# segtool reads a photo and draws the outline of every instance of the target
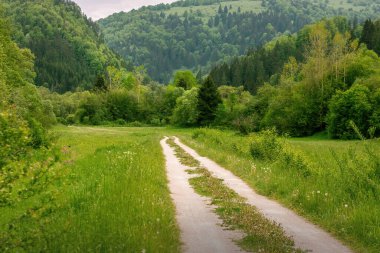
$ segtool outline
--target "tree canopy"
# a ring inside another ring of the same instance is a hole
[[[156,6],[146,7],[126,13],[122,12],[110,16],[98,22],[103,32],[106,43],[127,60],[136,65],[145,65],[149,74],[153,79],[162,83],[169,83],[173,73],[179,69],[189,69],[195,73],[201,68],[207,73],[217,62],[227,60],[231,57],[242,55],[252,48],[256,48],[281,35],[288,35],[296,32],[304,26],[320,19],[340,15],[348,17],[351,22],[351,26],[356,27],[358,23],[369,17],[376,17],[376,11],[380,5],[370,0],[362,0],[359,7],[354,3],[318,0],[314,1],[304,0],[291,1],[273,0],[254,1],[240,0],[235,1],[211,0],[191,0],[175,2],[169,5],[161,4]],[[257,65],[257,72],[264,72],[263,66]]]
[[[12,21],[12,36],[20,47],[29,48],[35,56],[36,85],[47,87],[54,91],[62,92],[79,89],[90,89],[94,86],[98,75],[103,75],[107,66],[113,66],[119,68],[123,65],[123,61],[106,46],[103,42],[103,38],[97,24],[92,21],[82,14],[81,9],[74,2],[65,0],[40,0],[34,1],[12,0],[1,0],[0,3],[4,10],[4,15]]]

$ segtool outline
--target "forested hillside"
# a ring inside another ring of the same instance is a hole
[[[343,15],[349,17],[353,26],[366,18],[374,16],[380,5],[377,1],[364,1],[359,2],[343,1],[311,1],[301,0],[293,1],[265,0],[261,1],[241,0],[236,1],[202,0],[192,1],[188,0],[176,2],[170,5],[163,4],[125,13],[121,12],[99,21],[107,44],[126,59],[137,65],[145,65],[151,78],[166,84],[170,79],[174,71],[183,68],[190,69],[202,75],[209,71],[215,62],[227,59],[232,56],[244,55],[248,49],[261,45],[280,35],[294,33],[305,25],[322,18]]]
[[[244,56],[240,57],[236,57],[230,60],[217,65],[211,70],[210,75],[218,86],[228,85],[237,87],[242,86],[247,90],[253,93],[266,82],[276,85],[280,82],[279,78],[284,65],[291,57],[300,62],[304,61],[306,52],[309,48],[309,35],[312,26],[306,26],[297,33],[293,35],[284,35],[277,38],[256,50],[251,50]],[[330,40],[337,32],[344,34],[349,32],[351,41],[361,36],[358,28],[349,23],[346,18],[337,17],[326,22],[331,30]]]
[[[349,24],[345,18],[335,18],[330,20],[325,20],[313,25],[308,25],[293,36],[285,36],[268,43],[261,49],[250,53],[244,57],[237,58],[229,64],[223,63],[211,71],[210,76],[220,88],[224,89],[224,85],[235,86],[239,89],[245,88],[254,94],[251,103],[245,103],[245,109],[233,114],[235,124],[243,129],[250,131],[270,128],[274,127],[282,133],[288,133],[294,136],[305,136],[327,129],[333,138],[356,138],[354,123],[365,136],[372,136],[379,133],[380,126],[379,107],[379,83],[380,63],[378,55],[373,51],[368,50],[367,47],[376,47],[380,41],[378,35],[378,22],[366,21],[362,33],[355,39]],[[225,121],[228,117],[222,115],[221,120]]]
[[[9,29],[10,24],[0,18],[0,193],[0,207],[7,206],[22,199],[32,195],[41,185],[32,183],[45,175],[43,172],[50,166],[54,159],[48,160],[44,160],[50,155],[48,149],[50,142],[46,132],[46,128],[56,123],[51,104],[47,101],[43,101],[36,88],[33,81],[35,74],[33,67],[34,55],[27,49],[20,49],[11,39],[11,35]],[[4,231],[0,231],[1,238]]]
[[[3,10],[3,15],[11,21],[12,36],[16,41],[20,47],[29,48],[35,56],[36,84],[47,87],[54,91],[63,92],[78,89],[87,89],[92,88],[98,75],[103,75],[106,67],[110,65],[117,67],[121,66],[122,62],[104,43],[98,26],[84,15],[76,4],[70,1],[64,0],[37,0],[33,1],[15,0],[0,0],[0,4]]]

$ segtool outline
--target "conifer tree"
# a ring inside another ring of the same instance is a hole
[[[373,37],[374,37],[375,29],[374,23],[370,20],[366,20],[363,27],[362,35],[359,42],[364,43],[367,45],[368,49],[372,50],[374,45],[373,46],[374,42]]]
[[[107,89],[107,88],[104,77],[102,75],[98,75],[97,78],[96,83],[95,81],[94,89],[98,91],[106,91]]]
[[[215,118],[218,105],[221,103],[221,99],[216,86],[212,78],[208,77],[200,88],[198,98],[198,108],[199,112],[198,123],[202,126],[206,126],[211,124]]]

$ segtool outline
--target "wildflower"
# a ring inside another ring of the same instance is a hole
[[[325,193],[326,198],[328,195],[328,193]]]
[[[318,189],[317,194],[320,194],[320,191]]]
[[[251,173],[256,173],[256,169],[257,169],[255,164],[253,162],[251,168]]]
[[[348,205],[346,204],[343,206],[346,208],[348,208]]]

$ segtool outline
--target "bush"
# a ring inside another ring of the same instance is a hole
[[[288,146],[286,142],[282,141],[278,136],[275,130],[266,130],[252,137],[250,147],[250,151],[252,158],[268,162],[278,163],[282,169],[298,172],[297,173],[304,177],[307,177],[311,175],[311,166],[304,156],[300,153],[292,149]]]
[[[253,116],[249,116],[245,117],[246,116],[241,116],[233,121],[232,124],[236,130],[237,130],[242,134],[247,135],[250,133],[254,132],[257,128],[255,125],[254,118]]]
[[[14,109],[6,109],[0,111],[0,169],[4,166],[11,162],[19,159],[26,154],[28,149],[30,138],[30,130],[27,122],[22,119],[17,113]]]
[[[29,121],[30,131],[30,135],[31,139],[30,144],[33,148],[47,147],[49,145],[49,141],[48,139],[46,130],[41,126],[43,125],[34,119],[32,119]]]
[[[126,121],[123,119],[118,119],[115,121],[115,125],[116,124],[121,126],[126,124]]]
[[[131,122],[140,119],[139,104],[138,100],[137,95],[130,91],[121,89],[113,90],[106,94],[106,99],[105,104],[103,110],[107,112],[107,117],[111,120],[123,119],[128,122]]]
[[[198,120],[199,115],[198,106],[197,108],[198,102],[198,88],[192,88],[192,89],[185,92],[182,96],[177,99],[176,106],[173,113],[172,119],[171,119],[173,124],[181,126],[192,126],[196,124]]]
[[[250,147],[250,151],[251,155],[254,159],[258,159],[267,161],[271,161],[277,158],[279,154],[282,150],[283,149],[283,145],[279,140],[278,136],[275,130],[271,129],[273,130],[265,130],[258,134],[253,136],[251,142]]]
[[[202,129],[197,129],[197,131],[196,129],[192,135],[192,138],[194,139],[198,139],[197,138],[206,136],[206,134],[204,130]]]
[[[370,120],[370,124],[373,128],[374,126],[374,136],[380,136],[380,87],[374,94],[372,97],[374,111],[373,109],[373,112]],[[373,137],[372,135],[371,137]]]
[[[142,123],[138,121],[136,121],[126,124],[130,127],[142,127],[146,126]]]
[[[295,171],[296,171],[302,175],[303,177],[307,177],[311,175],[310,166],[311,168],[311,166],[306,159],[302,154],[288,147],[284,147],[279,158],[279,162],[284,169],[289,169]]]
[[[98,125],[102,123],[106,118],[107,114],[108,116],[107,110],[103,96],[96,94],[91,94],[85,98],[81,103],[77,111],[76,112],[76,116],[78,119],[78,121],[84,124],[90,125],[90,124],[94,125]]]
[[[158,118],[153,118],[152,120],[151,118],[150,124],[154,126],[162,126],[163,125],[162,121]]]
[[[71,125],[76,123],[76,116],[73,114],[69,114],[66,118],[66,124]]]
[[[357,126],[361,133],[366,133],[370,126],[370,118],[373,110],[370,99],[370,91],[367,87],[360,85],[356,85],[344,92],[338,91],[336,95],[331,100],[329,104],[329,111],[327,116],[328,128],[328,132],[331,138],[350,139],[357,139],[358,137],[354,130],[351,126],[350,121],[353,121]]]

